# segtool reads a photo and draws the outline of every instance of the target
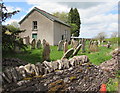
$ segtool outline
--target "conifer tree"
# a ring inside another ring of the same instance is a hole
[[[73,9],[74,8],[71,8],[69,13],[68,16],[68,21],[71,26],[71,24],[74,25],[72,24],[77,25],[75,26],[74,27],[78,26],[77,27],[77,29],[75,28],[71,28],[71,30],[75,37],[76,35],[78,38],[80,31],[80,24],[81,24],[79,12],[78,12],[77,8]],[[75,29],[74,31],[72,30]]]

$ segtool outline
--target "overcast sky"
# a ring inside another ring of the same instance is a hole
[[[27,0],[12,0],[8,2],[8,0],[4,0],[7,7],[9,11],[14,11],[14,9],[17,9],[21,11],[21,12],[12,17],[11,19],[7,20],[5,24],[9,24],[14,21],[15,21],[19,22],[32,8],[36,6],[37,7],[45,11],[50,13],[57,12],[69,12],[69,11],[71,7],[79,9],[78,10],[80,15],[81,21],[80,37],[89,38],[95,37],[99,32],[105,32],[108,36],[109,37],[113,32],[117,32],[118,30],[118,0],[99,0],[99,3],[98,0],[65,0],[67,1],[61,0]]]

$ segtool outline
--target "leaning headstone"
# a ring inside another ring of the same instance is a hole
[[[34,38],[31,43],[31,48],[34,49],[35,49],[36,45],[36,40]]]
[[[42,56],[43,61],[46,61],[44,60],[49,61],[50,59],[50,46],[48,42],[47,42],[44,44]]]
[[[72,56],[78,55],[77,54],[82,46],[82,44],[78,44],[80,45],[74,50],[76,51],[74,51]]]
[[[64,45],[64,53],[66,53],[68,49],[68,44],[67,40],[65,40]]]
[[[37,42],[37,47],[39,50],[41,46],[41,42],[40,38]]]
[[[63,40],[60,40],[58,44],[58,49],[56,50],[61,51],[63,50],[63,46],[64,42]]]
[[[67,58],[69,58],[71,55],[72,57],[72,55],[74,51],[74,49],[73,48],[69,49],[63,56],[62,59]]]

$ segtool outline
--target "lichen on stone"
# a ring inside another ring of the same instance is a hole
[[[38,76],[34,76],[34,78],[42,78],[43,76],[44,75],[40,75]]]
[[[49,84],[49,87],[51,87],[55,86],[59,84],[61,84],[65,81],[61,80],[58,80],[54,82]]]
[[[75,76],[71,76],[70,79],[72,81],[76,80],[78,78]]]
[[[27,78],[22,79],[24,80],[31,80],[33,78],[29,77]]]

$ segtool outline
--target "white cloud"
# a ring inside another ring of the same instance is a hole
[[[12,12],[16,10],[22,11],[22,8],[18,7],[10,6],[6,6],[7,10],[7,11]]]
[[[6,22],[3,22],[3,25],[7,25],[12,23],[13,22],[19,22],[19,19],[8,19],[10,20],[6,20]]]

